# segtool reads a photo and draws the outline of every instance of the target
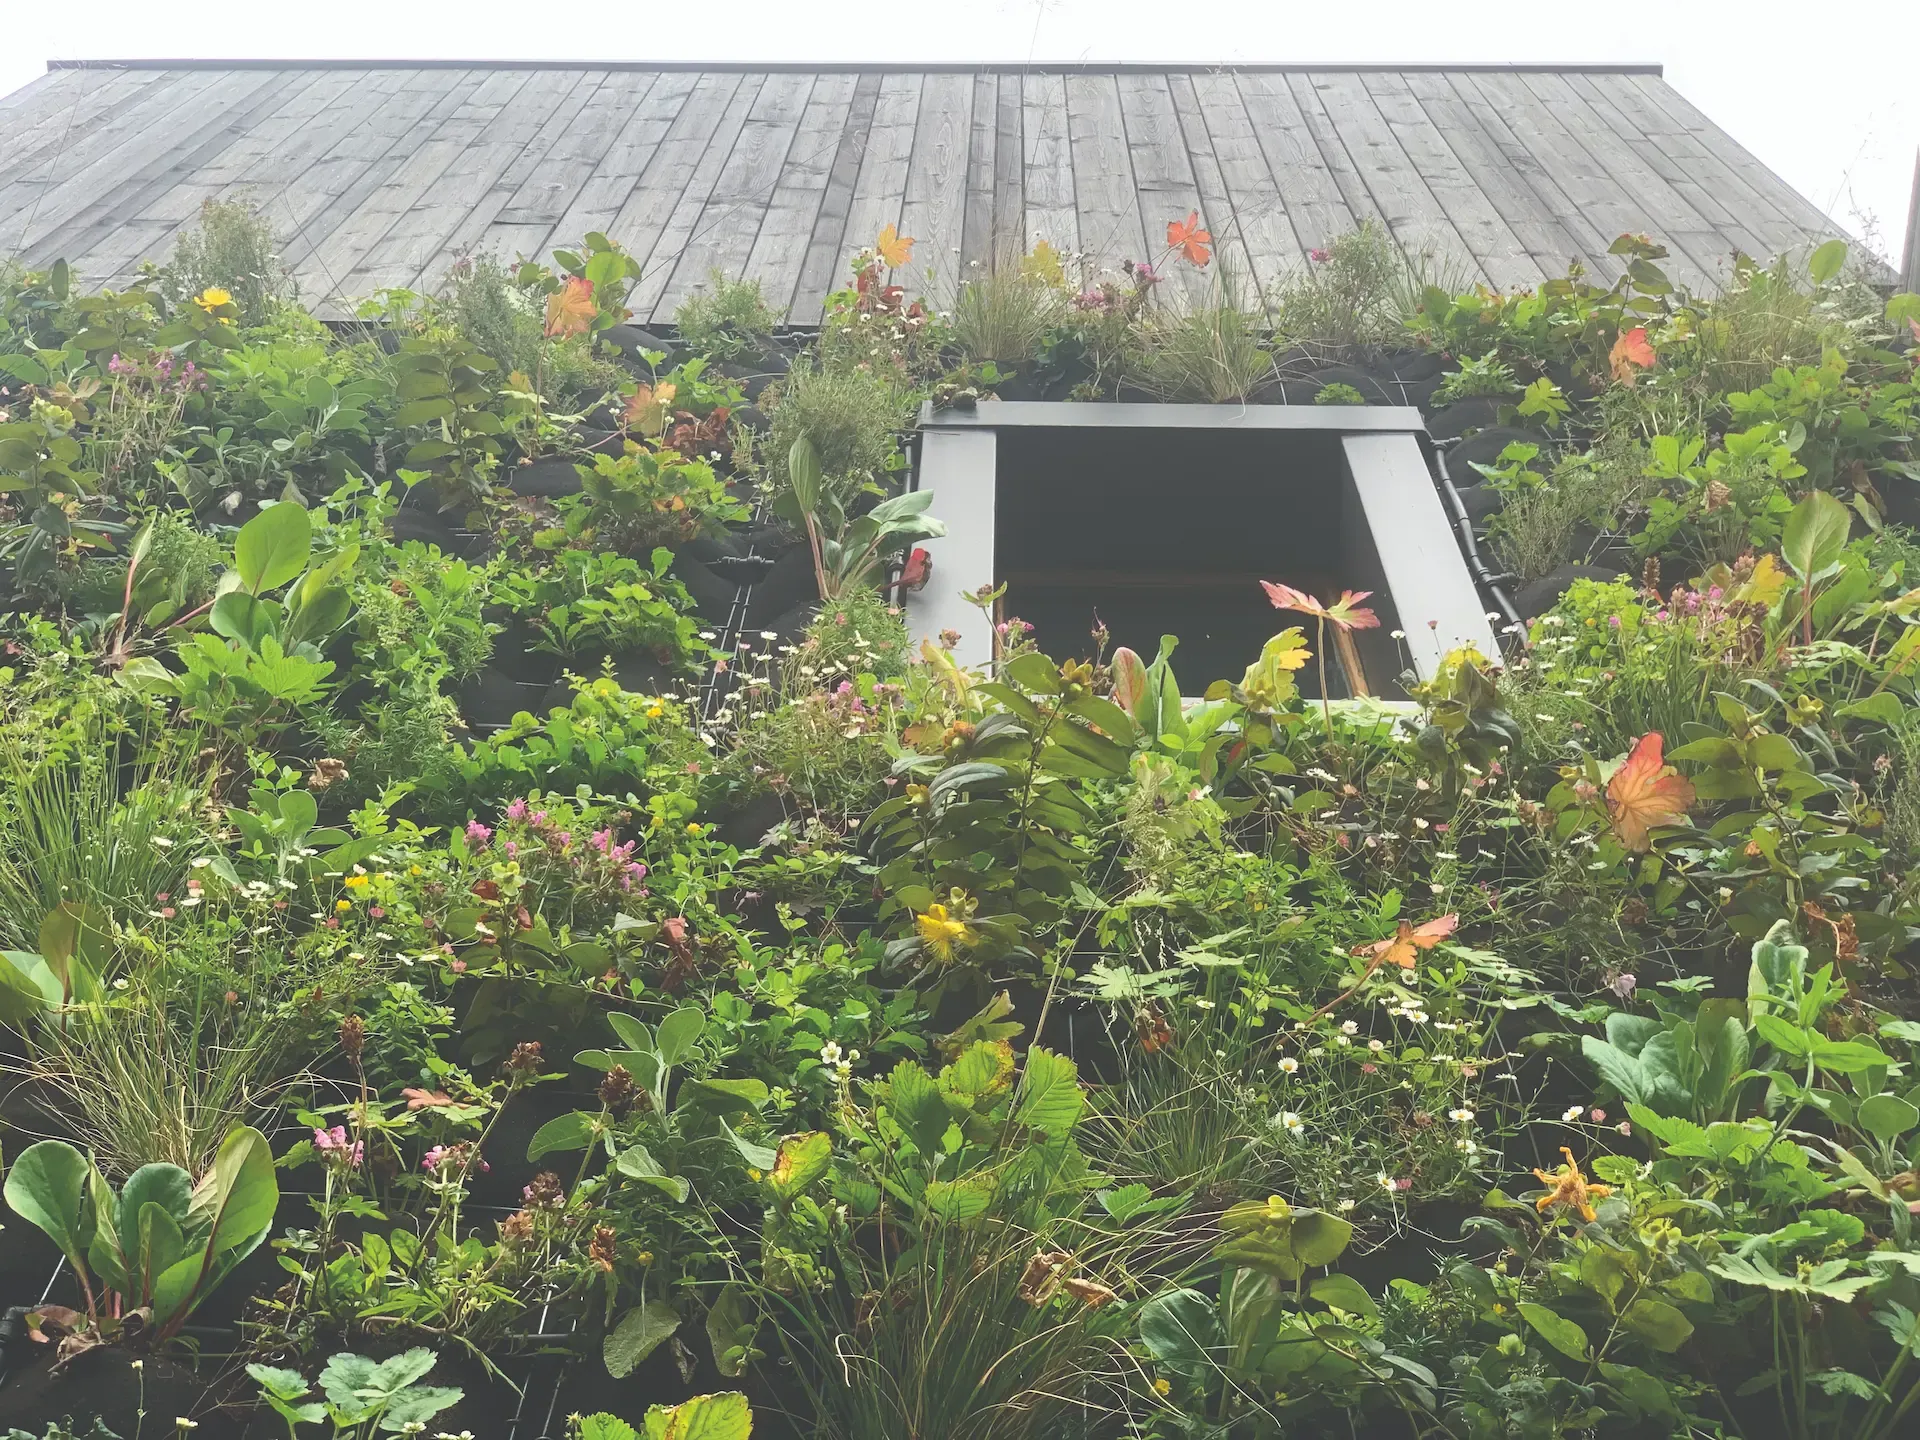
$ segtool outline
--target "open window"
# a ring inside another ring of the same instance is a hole
[[[949,536],[929,545],[935,570],[925,591],[909,599],[909,620],[920,635],[958,630],[961,659],[980,664],[992,655],[988,623],[957,594],[989,583],[1007,586],[995,619],[1017,617],[1034,626],[1036,643],[1055,657],[1086,654],[1096,617],[1120,644],[1151,658],[1163,633],[1180,637],[1176,673],[1195,692],[1216,678],[1238,678],[1271,635],[1293,623],[1313,632],[1312,619],[1273,609],[1258,581],[1278,580],[1332,602],[1344,589],[1369,590],[1382,627],[1328,645],[1328,684],[1335,697],[1364,693],[1397,699],[1407,653],[1424,676],[1452,646],[1467,642],[1492,655],[1495,642],[1420,450],[1418,411],[1397,408],[1050,404],[1007,402],[927,416],[916,483],[931,490]],[[1317,695],[1318,666],[1300,674],[1303,691]]]

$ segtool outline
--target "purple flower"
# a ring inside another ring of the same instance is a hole
[[[516,799],[510,804],[505,813],[506,819],[517,822],[526,819],[528,812],[528,807],[524,799]]]
[[[603,853],[610,852],[612,832],[610,827],[594,831],[590,834],[589,843],[595,849]]]
[[[476,820],[471,820],[466,824],[465,833],[469,845],[476,847],[485,847],[490,841],[493,833],[492,829]]]
[[[451,1152],[450,1147],[442,1145],[436,1145],[425,1154],[422,1163],[422,1169],[430,1173],[437,1171],[440,1166],[448,1157]]]
[[[1331,251],[1325,248],[1313,248],[1308,253],[1309,260],[1314,263],[1325,263],[1331,259]]]

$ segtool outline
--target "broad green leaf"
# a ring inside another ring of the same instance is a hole
[[[1839,276],[1846,262],[1849,247],[1845,241],[1836,238],[1828,240],[1813,250],[1809,258],[1809,276],[1816,286],[1826,285]]]
[[[1664,1301],[1646,1296],[1634,1300],[1621,1315],[1621,1323],[1656,1349],[1666,1352],[1676,1351],[1693,1332],[1693,1325],[1681,1311]]]
[[[788,1137],[781,1142],[773,1169],[767,1173],[768,1184],[782,1200],[797,1195],[826,1172],[832,1157],[831,1137],[825,1132],[812,1132]]]
[[[639,1433],[627,1422],[612,1414],[603,1412],[580,1417],[578,1428],[578,1440],[639,1440]]]
[[[1332,1263],[1350,1244],[1353,1231],[1350,1223],[1334,1215],[1317,1211],[1295,1211],[1289,1241],[1292,1251],[1301,1263],[1309,1267],[1320,1267]]]
[[[1192,1289],[1178,1289],[1158,1294],[1141,1307],[1138,1326],[1141,1341],[1156,1363],[1192,1372],[1210,1367],[1210,1353],[1220,1348],[1225,1341],[1213,1300]]]
[[[1589,1358],[1590,1349],[1587,1337],[1579,1325],[1538,1304],[1530,1302],[1519,1302],[1516,1307],[1522,1319],[1552,1347],[1571,1359],[1584,1361]]]
[[[674,1066],[681,1064],[691,1053],[706,1029],[705,1013],[696,1006],[682,1006],[669,1013],[659,1024],[656,1042],[656,1048],[664,1064]]]
[[[1782,536],[1782,555],[1791,570],[1806,584],[1821,578],[1839,561],[1844,550],[1850,526],[1850,516],[1844,505],[1829,492],[1815,489],[1790,511]]]
[[[1071,1060],[1039,1047],[1028,1051],[1014,1119],[1018,1123],[1058,1137],[1071,1130],[1080,1117],[1084,1101],[1077,1079],[1077,1068]]]
[[[1920,1124],[1920,1109],[1903,1098],[1888,1094],[1879,1094],[1862,1101],[1855,1114],[1859,1127],[1885,1145]]]
[[[893,1119],[923,1156],[933,1157],[942,1153],[942,1140],[952,1124],[952,1113],[932,1077],[914,1061],[901,1061],[890,1074],[887,1083],[889,1106]]]
[[[685,1178],[668,1174],[644,1145],[634,1145],[620,1152],[615,1162],[615,1170],[621,1175],[660,1190],[678,1202],[684,1202],[690,1194],[690,1184]]]
[[[603,1360],[610,1375],[616,1379],[625,1378],[661,1344],[674,1334],[681,1322],[678,1312],[668,1303],[655,1299],[627,1312],[603,1340]]]
[[[1313,1298],[1330,1306],[1371,1320],[1379,1318],[1378,1307],[1363,1285],[1351,1276],[1343,1273],[1334,1273],[1315,1279],[1308,1288]]]
[[[934,1216],[947,1221],[962,1221],[972,1219],[984,1213],[991,1202],[993,1193],[991,1180],[984,1176],[973,1176],[953,1181],[938,1180],[928,1183],[925,1190],[925,1205]]]
[[[550,1153],[584,1149],[592,1141],[596,1127],[595,1117],[585,1112],[575,1111],[555,1118],[541,1125],[529,1143],[527,1157],[529,1161],[536,1161]]]
[[[652,1405],[645,1416],[646,1440],[749,1440],[752,1428],[750,1407],[746,1395],[736,1392],[697,1396],[670,1408]]]
[[[288,583],[306,569],[311,555],[312,527],[308,513],[298,505],[280,502],[261,511],[241,528],[235,541],[235,568],[240,576],[242,588],[256,596]]]
[[[4,1186],[4,1198],[17,1215],[42,1230],[77,1269],[83,1266],[83,1254],[91,1239],[92,1226],[83,1216],[83,1199],[90,1166],[87,1158],[67,1142],[48,1140],[31,1145],[19,1155],[7,1173]]]

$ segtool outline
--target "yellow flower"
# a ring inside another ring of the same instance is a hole
[[[1157,1394],[1164,1397],[1171,1393],[1171,1383],[1163,1377],[1154,1379],[1153,1387]]]
[[[654,704],[646,709],[645,714],[646,718],[653,719],[660,719],[664,714],[664,707],[658,704]]]
[[[954,944],[969,948],[978,943],[978,933],[961,918],[950,915],[947,905],[935,902],[925,913],[916,916],[916,925],[920,935],[928,950],[944,963],[952,961]]]
[[[340,911],[346,911],[351,909],[352,905],[350,900],[343,898],[336,902],[336,909]]]
[[[206,288],[193,302],[210,313],[233,303],[233,298],[229,291],[220,287],[215,286]]]
[[[698,822],[689,822],[686,827],[686,833],[691,836],[700,836],[703,832],[703,828]]]
[[[362,875],[354,875],[346,878],[344,883],[347,888],[358,888],[365,887],[369,882],[369,877]]]
[[[1591,1200],[1613,1194],[1610,1186],[1587,1181],[1574,1159],[1569,1147],[1560,1147],[1566,1163],[1560,1171],[1550,1173],[1535,1168],[1533,1173],[1550,1189],[1535,1201],[1537,1211],[1543,1213],[1556,1204],[1577,1211],[1584,1221],[1591,1222],[1597,1217]]]

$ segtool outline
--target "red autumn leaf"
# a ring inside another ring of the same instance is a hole
[[[1114,650],[1110,664],[1113,701],[1130,714],[1134,713],[1146,693],[1149,681],[1147,668],[1139,655],[1131,649],[1123,646]]]
[[[1650,732],[1640,739],[1607,786],[1606,803],[1613,830],[1629,851],[1644,852],[1650,848],[1650,830],[1656,826],[1676,823],[1683,819],[1696,796],[1693,785],[1664,762],[1662,733]]]
[[[1374,592],[1344,591],[1339,601],[1328,607],[1315,597],[1283,584],[1261,581],[1274,608],[1291,610],[1330,622],[1344,630],[1378,628],[1380,621],[1374,611],[1359,605]]]
[[[1657,356],[1649,341],[1644,327],[1635,327],[1621,333],[1612,348],[1610,355],[1611,370],[1615,379],[1627,385],[1633,385],[1640,370],[1650,368],[1656,363]]]
[[[899,235],[895,226],[889,223],[880,233],[876,241],[875,250],[879,257],[890,270],[906,266],[910,261],[913,247],[915,242],[913,237],[904,237]]]
[[[899,587],[904,591],[919,591],[926,585],[930,576],[931,558],[928,551],[921,547],[913,547],[901,574]]]
[[[1198,212],[1193,210],[1184,222],[1171,220],[1167,226],[1167,243],[1170,250],[1179,250],[1188,261],[1202,268],[1210,261],[1212,236],[1208,230],[1200,227]]]
[[[1458,923],[1458,913],[1451,913],[1416,927],[1405,921],[1401,921],[1393,937],[1356,949],[1355,954],[1374,957],[1374,966],[1389,961],[1404,969],[1413,969],[1419,951],[1433,948],[1453,933]]]
[[[575,276],[567,279],[560,290],[548,296],[545,317],[545,334],[548,339],[565,338],[585,334],[599,314],[593,298],[594,285],[590,280]]]

